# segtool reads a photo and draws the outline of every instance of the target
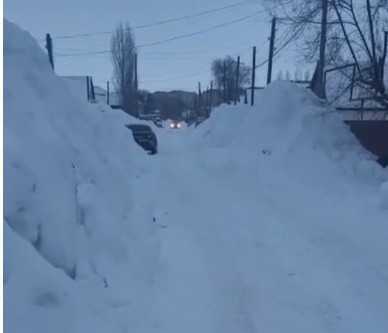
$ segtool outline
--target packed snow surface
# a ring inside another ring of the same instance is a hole
[[[124,124],[137,121],[119,111],[113,111],[101,105],[82,104],[62,80],[53,74],[43,53],[32,38],[12,24],[4,22],[5,111],[4,116],[4,301],[5,332],[89,332],[182,333],[293,332],[388,333],[388,211],[385,207],[388,175],[361,146],[335,113],[324,107],[304,89],[285,82],[275,82],[262,91],[254,107],[222,105],[204,122],[197,127],[181,131],[152,127],[158,136],[159,155],[149,156],[136,145]]]

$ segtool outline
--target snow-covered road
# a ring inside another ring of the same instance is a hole
[[[126,125],[140,121],[119,110],[113,110],[103,104],[85,103],[69,86],[69,82],[55,75],[38,43],[26,32],[4,20],[4,328],[5,332],[107,333],[253,333],[311,333],[388,333],[388,210],[388,175],[360,145],[335,112],[321,103],[306,90],[287,82],[274,82],[263,90],[257,105],[222,105],[213,110],[210,118],[196,129],[189,128],[176,131],[155,128],[160,146],[159,154],[149,157],[134,141]]]
[[[341,233],[335,232],[330,227],[340,228],[341,223],[354,221],[357,230],[356,218],[360,211],[332,206],[335,199],[325,202],[314,200],[313,193],[305,194],[269,181],[267,176],[261,176],[252,169],[243,166],[223,169],[216,173],[205,159],[211,160],[216,151],[201,152],[192,142],[188,132],[161,131],[161,153],[154,157],[156,207],[155,216],[162,244],[159,273],[155,278],[153,307],[148,318],[137,332],[272,332],[362,332],[366,331],[385,332],[388,326],[386,315],[388,307],[388,272],[383,262],[379,261],[381,248],[368,245],[369,253],[363,251],[364,244],[355,244],[356,239],[349,239]],[[374,215],[379,222],[384,223],[384,216]],[[341,205],[346,205],[345,198]]]

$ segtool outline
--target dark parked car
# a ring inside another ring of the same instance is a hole
[[[163,123],[161,119],[158,117],[156,117],[153,121],[156,126],[160,128],[164,127],[163,126]]]
[[[147,151],[151,154],[156,154],[157,152],[157,139],[155,134],[152,130],[150,126],[141,124],[131,124],[125,126],[130,129],[132,132],[134,139],[143,149]]]

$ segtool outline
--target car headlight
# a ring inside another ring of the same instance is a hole
[[[181,126],[181,124],[177,124],[177,127],[180,128]]]
[[[170,125],[170,128],[173,128],[174,126],[174,124],[172,122]]]

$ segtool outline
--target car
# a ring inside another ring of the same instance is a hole
[[[125,126],[132,131],[133,139],[134,137],[135,142],[145,150],[151,154],[156,154],[157,152],[157,138],[155,134],[152,130],[150,126],[142,124],[130,124]]]
[[[172,121],[170,124],[170,128],[173,129],[180,129],[181,127],[181,123],[177,121]]]
[[[153,120],[153,121],[156,126],[162,128],[163,126],[162,120],[158,117]]]

